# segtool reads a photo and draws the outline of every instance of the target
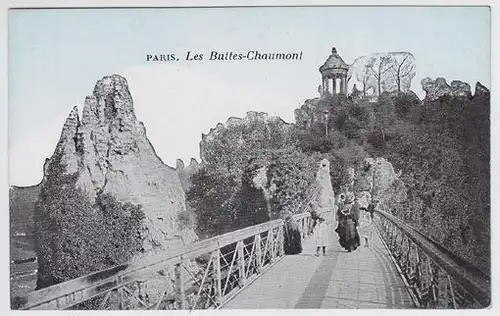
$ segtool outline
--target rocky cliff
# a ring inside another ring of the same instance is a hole
[[[141,206],[145,216],[142,226],[143,252],[147,253],[153,250],[162,250],[176,248],[195,240],[196,236],[191,229],[182,229],[179,225],[179,215],[186,210],[184,193],[179,177],[174,169],[164,164],[156,154],[146,135],[145,127],[135,116],[132,97],[129,91],[126,79],[118,75],[102,77],[97,83],[92,94],[86,98],[81,119],[75,106],[70,113],[65,123],[53,157],[47,160],[44,167],[44,178],[41,188],[56,190],[58,188],[45,188],[49,184],[45,181],[51,169],[57,172],[77,175],[76,186],[84,192],[90,201],[94,201],[99,194],[109,194],[121,202],[127,202]],[[51,168],[56,162],[65,165],[65,169]],[[50,199],[49,195],[44,199]]]
[[[450,86],[446,81],[446,79],[439,77],[435,81],[428,77],[421,80],[422,89],[426,92],[425,100],[432,101],[430,100],[435,100],[442,96],[447,95],[455,97],[471,97],[471,88],[469,84],[461,81],[456,80],[452,81]]]

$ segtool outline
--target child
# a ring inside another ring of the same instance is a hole
[[[316,256],[318,256],[319,258],[321,247],[323,251],[323,255],[326,255],[326,247],[328,235],[328,228],[326,222],[323,218],[319,217],[316,221],[316,224],[314,230],[315,238],[317,247],[316,252]]]
[[[378,200],[374,200],[374,202],[369,205],[367,209],[366,210],[365,208],[360,221],[360,228],[363,234],[363,235],[365,242],[365,247],[369,247],[369,240],[370,240],[372,236],[373,225],[373,213],[378,207]]]

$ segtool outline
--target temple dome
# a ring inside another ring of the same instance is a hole
[[[332,53],[327,59],[323,65],[318,70],[322,73],[326,71],[336,69],[343,70],[347,71],[349,69],[349,65],[344,62],[337,52],[335,47],[332,48]]]

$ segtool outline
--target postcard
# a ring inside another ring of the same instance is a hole
[[[491,303],[490,138],[490,8],[486,6],[395,7],[333,6],[244,7],[94,8],[11,8],[8,12],[9,24],[8,105],[9,139],[10,309],[35,310],[363,309],[488,309]]]

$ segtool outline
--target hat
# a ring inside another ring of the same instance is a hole
[[[353,202],[355,197],[354,194],[350,193],[352,194],[348,194],[346,198],[346,203],[350,203]]]

